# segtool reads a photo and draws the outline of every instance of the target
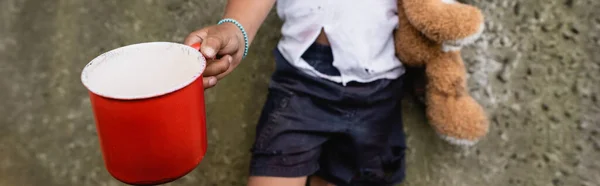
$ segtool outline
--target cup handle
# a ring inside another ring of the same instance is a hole
[[[199,51],[201,46],[201,43],[197,42],[199,43],[195,43],[191,45],[191,47]]]

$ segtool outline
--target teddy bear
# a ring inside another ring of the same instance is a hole
[[[460,50],[464,46],[472,43],[480,36],[484,29],[484,17],[478,8],[452,0],[398,0],[398,13],[399,25],[395,33],[395,41],[396,55],[403,64],[410,68],[424,69],[422,76],[424,80],[424,100],[428,122],[440,137],[451,144],[462,146],[472,146],[487,134],[489,126],[486,114],[482,106],[471,97],[467,89],[465,64],[462,59]]]

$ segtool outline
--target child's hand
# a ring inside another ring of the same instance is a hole
[[[191,45],[195,43],[201,43],[200,51],[207,59],[207,66],[203,76],[203,82],[205,89],[215,86],[218,80],[229,74],[241,61],[244,49],[244,41],[242,33],[236,25],[229,23],[225,23],[220,25],[215,25],[200,29],[189,34],[185,40],[185,45]]]

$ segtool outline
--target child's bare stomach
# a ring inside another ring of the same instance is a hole
[[[324,45],[328,45],[330,44],[326,35],[323,29],[321,29],[321,31],[317,39],[316,38],[316,43]]]

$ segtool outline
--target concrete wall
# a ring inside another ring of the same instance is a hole
[[[600,84],[600,12],[600,0],[515,0],[511,1],[467,0],[466,2],[482,8],[487,17],[487,30],[476,44],[464,50],[464,56],[471,74],[469,82],[474,96],[485,105],[493,121],[489,136],[473,148],[461,149],[451,147],[436,137],[424,121],[423,107],[408,97],[405,102],[404,113],[410,148],[408,154],[408,177],[404,185],[418,186],[449,185],[524,185],[531,186],[566,185],[600,186]],[[102,52],[128,44],[150,41],[170,41],[181,42],[188,32],[205,25],[215,23],[220,17],[225,1],[209,0],[148,0],[126,1],[109,0],[97,1],[60,0],[48,1],[26,0],[1,0],[0,8],[0,186],[123,185],[109,176],[103,166],[87,94],[79,79],[80,71],[88,61]],[[247,173],[248,152],[254,135],[253,129],[264,100],[268,79],[273,68],[272,50],[278,38],[279,21],[273,13],[262,28],[245,62],[216,88],[206,92],[209,133],[209,151],[205,160],[193,173],[169,185],[244,185]]]

